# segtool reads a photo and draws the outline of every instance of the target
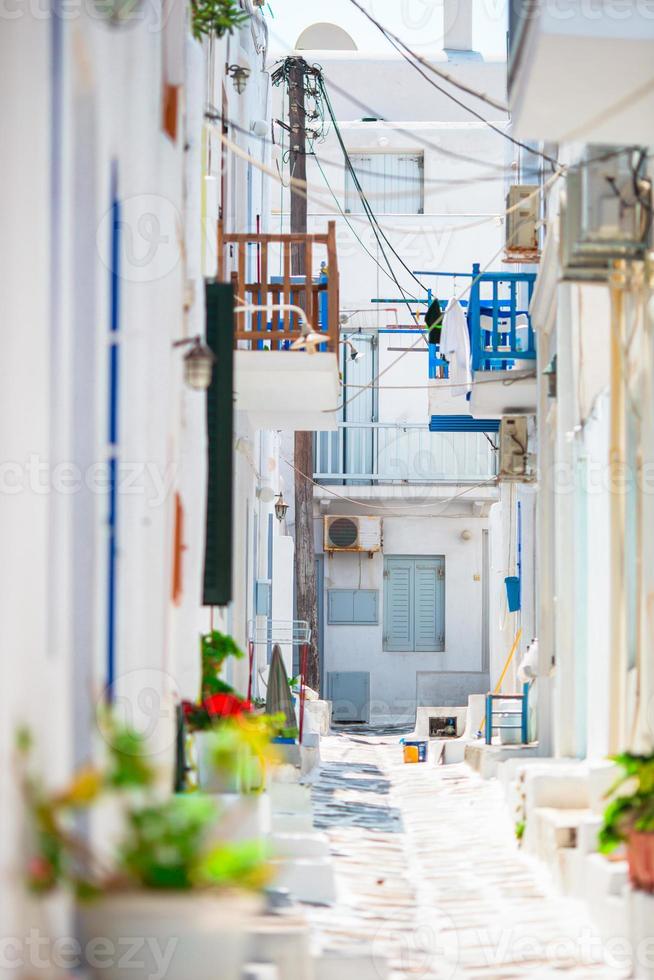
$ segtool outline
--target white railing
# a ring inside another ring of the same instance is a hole
[[[471,432],[431,433],[426,425],[415,423],[369,423],[348,422],[340,424],[337,432],[316,433],[314,452],[314,480],[324,483],[344,482],[379,483],[472,483],[494,478],[497,471],[496,453],[490,440],[485,434]]]

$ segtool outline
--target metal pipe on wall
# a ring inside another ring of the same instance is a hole
[[[611,302],[610,375],[610,431],[609,472],[610,500],[611,650],[610,674],[611,703],[609,723],[609,748],[613,754],[625,749],[627,651],[626,646],[627,628],[626,611],[627,607],[625,563],[626,502],[623,485],[626,468],[626,413],[624,351],[625,329],[625,293],[628,281],[626,261],[620,260],[615,263],[609,282]]]

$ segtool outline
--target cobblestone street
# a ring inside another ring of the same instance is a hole
[[[364,975],[449,980],[453,978],[565,977],[574,978],[614,978],[625,975],[618,962],[610,962],[580,903],[554,895],[540,869],[516,848],[511,821],[498,783],[484,781],[464,766],[403,765],[397,735],[381,737],[344,732],[323,740],[323,764],[313,792],[317,826],[328,834],[335,865],[339,898],[335,907],[309,909],[315,939],[327,949],[365,949]]]

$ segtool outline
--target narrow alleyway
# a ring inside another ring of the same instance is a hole
[[[624,975],[615,962],[611,965],[580,904],[554,894],[540,869],[518,850],[499,784],[484,781],[464,766],[403,765],[397,735],[381,737],[349,731],[332,735],[322,742],[322,769],[314,787],[315,822],[329,837],[336,871],[339,900],[334,907],[309,909],[315,939],[328,949],[366,949],[367,964],[361,977],[386,977],[385,962],[389,961],[391,978],[416,977],[435,980],[524,977],[615,978]]]

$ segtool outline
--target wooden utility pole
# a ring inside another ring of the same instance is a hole
[[[308,478],[313,474],[313,433],[309,431],[296,431],[294,440],[295,482],[295,557],[296,613],[298,619],[307,621],[311,630],[311,643],[309,651],[306,684],[318,692],[320,685],[315,548],[314,544],[313,485]],[[287,58],[288,76],[290,147],[290,173],[293,178],[306,181],[306,126],[305,93],[306,64],[302,58]],[[307,201],[305,193],[297,193],[297,188],[291,184],[291,233],[307,234]],[[303,242],[292,247],[292,275],[305,275],[309,280],[313,270],[305,268],[305,250]],[[311,293],[308,288],[305,294],[308,313],[311,308]]]

